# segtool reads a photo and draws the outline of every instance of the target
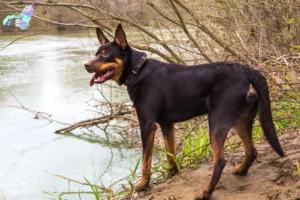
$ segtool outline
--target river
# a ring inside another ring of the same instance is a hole
[[[55,34],[33,36],[17,41],[0,52],[0,154],[1,158],[0,167],[0,188],[3,194],[0,199],[5,197],[9,200],[40,200],[50,198],[42,191],[51,192],[88,190],[88,188],[51,175],[44,171],[48,171],[53,174],[57,174],[84,182],[84,176],[92,183],[108,185],[130,173],[129,168],[135,163],[138,153],[133,150],[125,148],[115,148],[97,143],[91,143],[75,138],[55,134],[54,131],[65,126],[57,123],[51,123],[47,120],[35,119],[33,114],[24,110],[12,107],[22,104],[26,107],[37,111],[41,111],[51,114],[53,119],[68,123],[72,123],[97,116],[93,112],[89,112],[89,107],[86,103],[91,97],[94,91],[89,85],[90,75],[84,69],[83,64],[93,56],[98,44],[96,38],[81,33],[59,35]],[[4,46],[20,35],[0,34],[0,47]],[[78,195],[63,196],[68,199],[79,199]],[[117,97],[128,98],[123,95],[112,93]]]

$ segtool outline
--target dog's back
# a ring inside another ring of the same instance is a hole
[[[150,105],[154,103],[158,122],[177,122],[186,120],[202,114],[207,114],[209,109],[211,100],[226,101],[227,97],[235,96],[239,97],[238,102],[241,105],[240,112],[242,112],[249,106],[246,100],[247,94],[250,88],[250,83],[247,77],[245,68],[247,67],[238,63],[234,63],[224,62],[209,64],[189,66],[165,63],[155,60],[149,59],[141,71],[139,80],[136,80],[136,84],[131,85],[131,90],[138,91],[133,89],[135,87],[139,88],[139,93],[130,95],[134,96],[138,95],[141,100],[133,103],[141,104],[139,103]]]

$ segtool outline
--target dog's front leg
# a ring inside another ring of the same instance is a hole
[[[145,189],[149,186],[151,171],[151,166],[153,151],[154,140],[155,134],[157,127],[155,123],[153,122],[145,122],[147,123],[140,122],[141,134],[142,143],[143,149],[142,171],[142,177],[140,181],[135,187],[135,191],[140,191]]]

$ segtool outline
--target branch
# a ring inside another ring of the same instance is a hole
[[[35,114],[35,118],[38,119],[39,117],[47,120],[51,122],[54,122],[65,125],[69,125],[69,124],[62,122],[60,122],[50,118],[51,116],[50,114],[43,112],[33,110],[25,107],[17,98],[9,89],[9,92],[18,103],[20,106],[21,107],[15,106],[9,106],[12,107],[22,109],[23,109],[33,114]]]
[[[58,25],[69,26],[79,26],[91,28],[96,28],[96,26],[89,25],[77,23],[76,22],[74,23],[62,23],[54,21],[49,20],[44,18],[39,17],[35,15],[34,15],[31,17],[42,21],[46,21],[46,22]],[[13,6],[12,6],[8,3],[0,1],[1,5],[2,4],[6,7],[8,7],[12,9],[17,11],[21,12],[23,11],[19,9]],[[84,21],[86,21],[85,19]]]
[[[51,3],[38,2],[34,2],[34,5],[51,6],[56,6],[71,7],[71,6],[74,7],[79,7],[88,8],[94,10],[95,10],[97,9],[93,7],[85,4],[76,4],[60,3],[61,2],[55,3],[51,2]],[[30,6],[33,2],[34,1],[17,1],[13,2],[7,2],[11,5],[17,5],[30,4]]]
[[[124,19],[120,17],[116,17],[116,16],[112,14],[108,14],[112,19],[116,19],[117,20],[126,22],[136,27],[148,35],[153,38],[160,44],[174,57],[177,62],[181,62],[182,63],[184,62],[169,46],[164,43],[157,37],[149,31],[148,31],[137,24],[128,19]],[[106,33],[112,37],[111,30],[111,28],[101,23],[94,18],[90,15],[85,12],[82,11],[75,6],[75,7],[70,6],[73,4],[62,4],[65,6],[79,13],[90,20],[84,20],[86,21],[91,21],[95,24],[109,31],[105,31]],[[162,52],[156,49],[149,46],[145,46],[134,44],[133,47],[135,47],[141,50],[145,50],[156,54],[160,56],[169,62],[174,63],[176,62],[170,57],[166,55]],[[54,24],[64,26],[79,26],[91,28],[96,28],[97,26],[88,25],[84,24],[81,24],[77,22],[73,23],[62,23],[45,19],[37,16],[33,15],[33,18],[43,21],[45,21]],[[7,7],[8,7],[17,11],[21,12],[23,11],[13,6],[8,3],[1,1],[0,2],[0,3]],[[93,9],[96,10],[104,15],[107,15],[104,11],[97,7]],[[16,40],[24,38],[26,36],[16,39]],[[31,34],[34,35],[39,34],[37,33],[35,34]],[[42,33],[43,31],[39,32]],[[12,43],[15,42],[14,40]],[[23,2],[26,3],[28,2]],[[30,36],[32,35],[27,35]]]
[[[163,11],[154,4],[153,3],[153,2],[148,0],[147,3],[147,4],[153,8],[159,15],[171,22],[179,26],[180,26],[180,23],[168,16],[166,15],[168,14],[163,13]]]
[[[159,44],[167,50],[174,58],[177,62],[184,63],[184,62],[169,46],[161,40],[154,34],[142,27],[136,23],[130,20],[125,18],[117,17],[113,15],[110,14],[112,18],[121,21],[123,21],[137,28],[148,35],[152,38]]]
[[[96,20],[93,19],[95,18],[91,15],[87,14],[87,13],[82,11],[78,8],[74,7],[68,7],[71,9],[78,12],[79,13],[90,20],[95,24],[96,24],[101,27],[110,31],[112,31],[111,28]],[[112,36],[109,32],[105,32],[107,33],[111,36]]]
[[[168,56],[162,52],[148,45],[147,46],[143,45],[141,45],[134,43],[131,42],[130,45],[131,46],[141,50],[148,51],[152,53],[154,53],[158,55],[167,61],[171,63],[178,63],[170,57]]]
[[[131,20],[127,18],[118,16],[115,14],[111,13],[107,13],[105,12],[101,9],[97,7],[98,12],[102,13],[103,15],[107,15],[116,20],[125,22],[137,28],[152,38],[159,44],[163,47],[173,56],[176,61],[182,63],[184,62],[169,46],[161,40],[154,34],[136,23]],[[78,12],[84,16],[88,18],[89,18],[93,17],[77,8],[71,8],[74,10]],[[106,28],[104,29],[110,30],[110,28],[106,26],[100,25],[99,22],[95,21],[97,22],[92,21],[96,24],[100,26]]]
[[[77,183],[83,185],[91,186],[96,187],[100,189],[105,191],[106,189],[106,188],[96,185],[83,182],[69,178],[66,177],[61,175],[53,174],[47,171],[48,170],[42,170],[45,172],[53,176],[61,178],[67,180],[71,182]]]
[[[190,14],[195,21],[198,26],[199,30],[200,29],[204,32],[209,36],[222,47],[223,47],[230,53],[234,56],[241,59],[246,61],[247,59],[237,51],[235,49],[231,48],[229,44],[228,44],[224,41],[217,35],[211,31],[210,30],[209,28],[202,23],[200,21],[196,16],[196,15],[193,10],[188,7],[185,3],[180,0],[174,0],[174,1]]]
[[[110,27],[110,31],[113,31],[112,24],[111,23],[107,18],[105,14],[103,14],[102,10],[95,4],[93,0],[89,0],[97,10],[98,12],[102,14],[106,21],[109,25]]]
[[[34,119],[35,117],[36,119],[40,118],[44,119],[50,122],[53,122],[58,123],[64,125],[69,125],[68,123],[60,122],[49,117],[51,117],[51,114],[45,113],[46,112],[36,111],[23,106],[22,104],[19,108],[19,106],[8,106],[14,108],[23,109],[35,115]]]
[[[168,45],[162,41],[155,35],[149,31],[129,19],[116,16],[116,15],[108,13],[109,14],[105,14],[108,15],[113,19],[120,21],[123,21],[137,28],[151,37],[159,44],[165,48],[174,58],[177,62],[184,63],[184,62]],[[144,50],[149,51],[156,54],[160,56],[169,62],[174,63],[176,63],[172,58],[166,55],[160,51],[149,46],[145,46],[134,44],[132,42],[132,46],[141,50]],[[78,12],[84,16],[89,19],[93,17],[92,16],[76,8],[71,8],[74,10]],[[110,30],[110,28],[106,26],[104,26],[100,23],[97,21],[91,21],[93,22],[101,27],[106,28],[104,29]],[[104,14],[105,12],[99,8],[97,6],[97,10],[101,13]],[[111,37],[112,37],[112,34],[107,32]]]
[[[205,53],[205,52],[200,45],[196,40],[190,33],[186,26],[180,13],[174,4],[173,0],[170,0],[171,6],[172,4],[173,9],[175,12],[180,21],[181,25],[180,26],[186,34],[191,41],[192,41],[199,51],[204,57],[207,61],[211,63],[212,62],[214,61]]]
[[[80,21],[74,23],[76,24],[70,24],[70,23],[67,25],[63,24],[65,25],[61,25],[53,27],[37,32],[23,36],[17,38],[13,40],[8,44],[3,47],[0,47],[1,49],[0,51],[4,50],[6,48],[18,40],[32,36],[37,35],[41,33],[47,32],[47,31],[58,28],[64,26],[80,26],[82,25],[77,23],[79,23],[88,21],[92,21],[90,20],[84,20]],[[91,26],[89,27],[95,28],[97,27]],[[93,19],[91,20],[95,20],[97,19]]]
[[[68,132],[80,127],[85,127],[100,124],[106,123],[118,116],[126,115],[131,113],[131,111],[122,111],[120,108],[120,110],[116,112],[111,115],[112,114],[107,115],[92,119],[84,120],[74,124],[65,128],[60,129],[55,131],[55,133]]]

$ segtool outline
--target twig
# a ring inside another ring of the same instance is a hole
[[[96,26],[89,25],[77,23],[76,22],[74,23],[62,23],[54,21],[39,17],[35,15],[34,15],[31,17],[39,20],[48,22],[53,24],[67,26],[79,26],[92,28],[96,28]],[[17,11],[21,12],[23,11],[9,4],[9,2],[6,2],[0,1],[0,3],[4,5],[6,7],[8,7]]]
[[[7,199],[2,189],[0,189],[2,198],[3,200],[7,200]]]
[[[72,6],[73,7],[80,7],[87,8],[93,10],[97,10],[93,7],[85,4],[76,4],[60,3],[61,2],[57,3],[52,2],[50,3],[46,3],[38,1],[39,2],[34,1],[35,6],[36,5],[49,6],[59,6],[68,7]],[[18,5],[27,4],[31,4],[34,2],[30,1],[18,1],[8,2],[4,2],[0,1],[0,3],[8,3],[12,5]]]
[[[36,119],[41,118],[42,118],[51,122],[60,123],[58,124],[66,125],[70,125],[70,124],[58,121],[51,118],[49,118],[53,115],[44,112],[38,111],[33,110],[23,106],[23,104],[21,107],[17,106],[9,106],[9,107],[21,109],[25,110],[33,114],[34,114]]]
[[[60,175],[54,174],[51,173],[46,170],[42,170],[45,172],[53,176],[61,178],[67,180],[71,182],[77,183],[83,185],[96,187],[100,189],[105,191],[107,189],[105,188],[97,185],[91,184],[90,184],[83,182],[73,179]]]
[[[181,0],[174,0],[177,4],[181,6],[186,12],[190,14],[195,21],[199,29],[201,30],[209,36],[216,42],[221,46],[223,47],[230,53],[234,56],[243,60],[248,60],[236,50],[234,49],[228,44],[220,37],[216,34],[212,32],[209,28],[202,23],[201,22],[197,16],[197,14],[192,10]]]
[[[186,34],[187,36],[193,43],[197,48],[199,51],[207,61],[211,63],[212,62],[214,61],[208,56],[200,45],[197,41],[191,34],[187,28],[184,21],[182,16],[177,8],[174,3],[173,0],[170,0],[171,6],[172,4],[173,9],[175,12],[175,13],[180,21],[181,25],[180,27],[181,27]]]

